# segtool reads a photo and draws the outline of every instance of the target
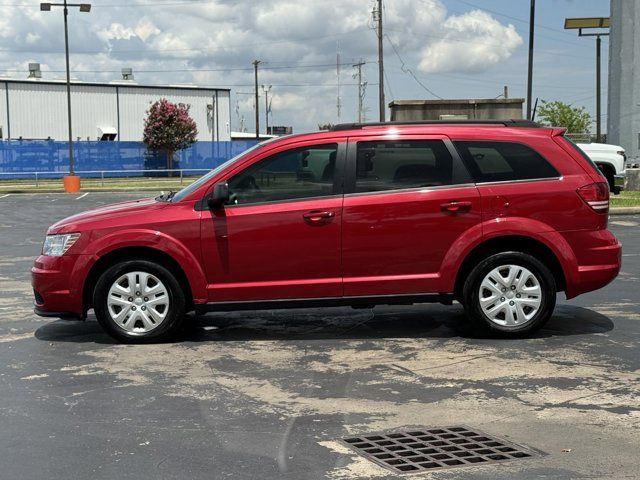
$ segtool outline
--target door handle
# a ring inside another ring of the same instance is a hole
[[[303,214],[303,217],[306,221],[314,223],[322,222],[324,220],[331,219],[335,216],[335,212],[329,211],[311,211]]]
[[[455,213],[462,212],[466,212],[470,210],[473,204],[469,201],[450,201],[452,202],[447,202],[440,205],[441,210],[446,212]]]

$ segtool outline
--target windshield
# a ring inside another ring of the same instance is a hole
[[[194,191],[204,184],[223,169],[238,161],[246,155],[256,150],[260,147],[264,145],[264,141],[263,143],[259,143],[221,164],[189,185],[168,197],[167,201],[178,202],[185,198]]]

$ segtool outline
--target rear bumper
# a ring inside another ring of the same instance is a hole
[[[65,255],[60,257],[39,256],[35,261],[31,271],[35,299],[34,303],[35,313],[41,316],[68,318],[82,318],[83,314],[82,307],[82,295],[80,290],[71,287],[74,269],[78,256]]]
[[[572,298],[581,294],[599,289],[605,286],[615,279],[619,272],[621,267],[622,246],[615,236],[608,230],[589,232],[570,232],[563,235],[571,237],[570,244],[579,246],[574,249],[577,262],[577,271],[574,270],[573,281],[568,281],[566,290],[567,298]]]

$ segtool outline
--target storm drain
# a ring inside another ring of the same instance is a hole
[[[544,453],[497,438],[477,430],[461,426],[455,427],[398,430],[342,439],[344,443],[353,449],[360,455],[387,469],[400,474],[417,473],[446,468],[488,464],[539,456]]]

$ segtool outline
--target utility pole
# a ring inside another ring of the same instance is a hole
[[[362,78],[362,67],[366,63],[361,60],[352,66],[357,69],[357,73],[353,74],[353,78],[357,78],[358,82],[358,123],[363,123],[363,110],[364,90],[366,87],[366,83],[367,82],[363,83]]]
[[[531,120],[532,116],[532,90],[533,68],[534,39],[535,15],[535,0],[530,0],[530,9],[529,42],[528,65],[527,97],[527,120]]]
[[[254,87],[255,99],[255,130],[256,140],[259,140],[260,135],[259,130],[259,105],[258,100],[259,102],[258,85],[258,65],[262,62],[258,60],[253,60],[254,70]]]
[[[269,132],[268,129],[269,127],[269,122],[268,117],[270,109],[269,106],[269,93],[272,87],[272,85],[262,85],[262,88],[265,94],[265,131],[268,136]]]
[[[377,22],[378,50],[378,57],[379,77],[378,82],[379,86],[379,90],[378,94],[379,98],[379,118],[380,122],[385,122],[385,107],[384,80],[383,46],[383,4],[382,0],[377,0],[377,7],[374,8],[373,17],[374,22]]]

